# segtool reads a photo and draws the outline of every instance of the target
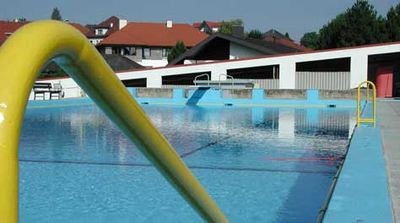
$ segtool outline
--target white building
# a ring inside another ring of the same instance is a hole
[[[400,42],[388,43],[310,52],[292,53],[252,58],[187,65],[178,65],[160,68],[130,70],[117,73],[118,77],[124,82],[126,86],[156,88],[193,85],[193,80],[197,75],[205,73],[209,74],[211,80],[226,80],[226,76],[220,74],[230,74],[236,79],[249,79],[262,88],[269,89],[320,89],[343,90],[355,88],[363,81],[368,80],[376,82],[381,79],[385,80],[377,83],[378,95],[380,90],[386,92],[391,91],[389,96],[400,96],[400,76],[399,72],[400,50]],[[70,79],[59,79],[51,82],[60,82],[67,90],[66,97],[79,97],[82,93],[74,82]]]
[[[124,28],[112,34],[103,40],[97,47],[99,51],[105,54],[118,54],[123,55],[143,66],[152,67],[159,67],[166,66],[168,63],[167,58],[170,50],[175,46],[178,41],[182,41],[188,49],[196,45],[203,40],[207,38],[207,34],[201,32],[189,24],[181,24],[173,23],[171,19],[163,23],[130,22],[124,27]]]

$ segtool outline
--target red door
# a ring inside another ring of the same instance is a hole
[[[393,68],[391,67],[381,67],[377,69],[376,82],[377,93],[377,97],[392,97],[393,87]]]

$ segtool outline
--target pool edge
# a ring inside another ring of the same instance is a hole
[[[382,144],[382,140],[379,127],[374,128],[370,127],[362,126],[356,128],[349,143],[349,148],[331,197],[330,197],[326,212],[318,222],[330,223],[331,222],[394,222],[392,207],[388,185],[388,178],[385,163]],[[374,177],[373,181],[366,181],[370,177]]]

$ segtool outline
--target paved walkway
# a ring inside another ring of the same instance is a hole
[[[381,130],[385,161],[389,179],[389,188],[391,196],[394,214],[395,218],[395,222],[400,223],[400,100],[380,100],[377,104],[377,111],[378,119]]]

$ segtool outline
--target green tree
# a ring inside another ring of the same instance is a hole
[[[291,40],[291,39],[288,32],[286,32],[285,35],[286,38],[290,40]]]
[[[306,47],[312,49],[318,49],[320,48],[319,39],[319,34],[315,32],[309,32],[304,34],[300,41],[301,44]]]
[[[175,46],[175,47],[172,48],[168,55],[168,63],[169,63],[182,54],[185,53],[187,49],[186,49],[185,45],[182,41],[178,41]]]
[[[39,75],[39,78],[50,77],[67,77],[68,75],[65,71],[60,68],[56,63],[52,61],[53,62],[48,63],[44,69],[43,68]]]
[[[219,29],[219,32],[225,34],[231,35],[233,30],[233,27],[236,26],[243,26],[243,21],[240,19],[233,19],[235,20],[224,21],[223,20]]]
[[[372,5],[366,0],[357,0],[353,6],[337,16],[320,30],[320,48],[324,49],[327,48],[333,48],[376,43],[387,41],[387,37],[384,19],[380,16],[378,16],[376,11]]]
[[[263,37],[263,33],[259,30],[257,29],[253,29],[255,30],[251,30],[247,35],[247,38],[256,39],[262,39]]]
[[[393,41],[399,41],[400,39],[400,4],[396,5],[398,6],[392,7],[390,8],[387,14],[386,26],[388,34],[388,40]]]
[[[52,14],[51,15],[51,19],[53,20],[57,20],[61,21],[62,19],[61,13],[60,12],[58,8],[56,6],[53,10]]]

